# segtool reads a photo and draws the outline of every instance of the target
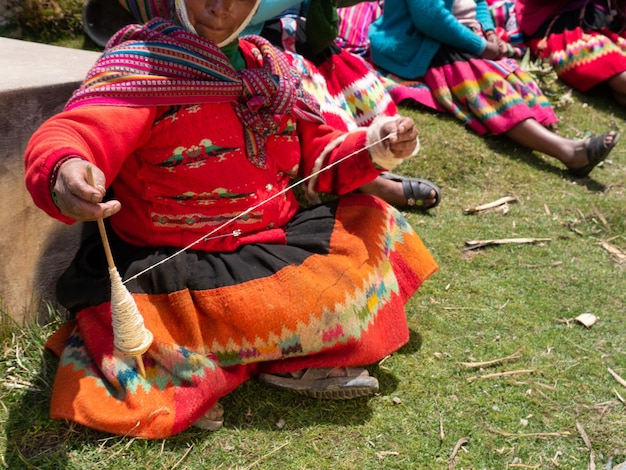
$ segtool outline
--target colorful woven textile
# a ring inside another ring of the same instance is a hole
[[[300,72],[303,88],[319,101],[322,115],[328,124],[338,129],[348,130],[369,125],[378,115],[396,115],[397,107],[372,66],[362,58],[336,46],[331,46],[323,56],[312,57],[306,46],[306,36],[302,34],[304,29],[301,18],[283,17],[279,21],[267,22],[262,36],[269,38],[273,44],[285,51],[295,69]]]
[[[445,111],[452,114],[472,130],[482,135],[504,133],[523,120],[533,118],[543,125],[548,125],[556,122],[557,118],[549,102],[530,75],[521,69],[514,59],[503,59],[495,61],[474,58],[469,55],[442,46],[431,67],[421,80],[407,81],[390,74],[384,75],[391,87],[390,93],[398,99],[415,101],[438,111]]]
[[[579,10],[563,13],[552,23],[544,24],[529,42],[531,52],[552,66],[560,79],[578,91],[585,92],[614,76],[626,71],[626,30],[619,33],[610,30],[606,12],[591,5],[583,13]]]
[[[488,0],[489,10],[494,22],[496,35],[507,44],[507,56],[512,57],[519,58],[523,57],[527,49],[524,43],[524,37],[519,27],[516,17],[514,0]]]
[[[131,26],[119,32],[79,92],[73,96],[64,115],[83,115],[98,120],[91,133],[129,125],[119,119],[105,127],[103,116],[137,112],[141,142],[135,146],[133,138],[92,139],[96,142],[129,142],[130,151],[97,154],[102,167],[117,157],[123,160],[119,173],[110,172],[114,193],[127,207],[136,202],[137,214],[166,209],[147,222],[172,234],[173,243],[154,243],[156,230],[137,230],[144,238],[125,237],[123,229],[109,231],[113,259],[155,341],[143,356],[146,376],[138,375],[135,360],[114,350],[108,269],[98,231],[85,238],[74,261],[58,282],[59,301],[76,316],[48,340],[46,347],[61,357],[51,397],[51,417],[66,419],[109,433],[158,439],[173,435],[190,427],[223,397],[245,381],[262,372],[287,372],[304,368],[366,365],[380,360],[406,343],[409,335],[404,305],[420,286],[438,267],[413,229],[399,212],[375,196],[351,193],[333,201],[298,211],[293,194],[274,192],[300,170],[308,175],[325,147],[340,137],[339,147],[354,156],[317,179],[322,190],[336,182],[345,191],[342,172],[350,183],[379,174],[362,144],[367,136],[361,131],[345,135],[319,123],[317,110],[285,57],[260,37],[247,37],[239,42],[248,67],[236,73],[219,50],[168,21],[155,19],[145,27]],[[260,224],[258,231],[221,233],[214,238],[248,240],[225,250],[179,250],[195,225],[232,220],[242,214],[241,223]],[[276,135],[258,143],[257,156],[267,147],[267,163],[242,156],[241,124],[259,138],[274,130],[266,117],[282,124]],[[145,182],[136,167],[154,165],[149,175],[168,175],[135,191],[134,181]],[[214,135],[237,141],[212,155]],[[256,212],[241,211],[240,203],[254,197]],[[229,176],[210,170],[227,161]],[[149,199],[145,195],[165,194],[166,203]],[[189,187],[180,188],[166,180],[183,174],[176,182]],[[237,179],[230,194],[222,182]],[[171,107],[162,115],[158,106],[191,104]],[[281,197],[256,198],[257,192]],[[213,124],[212,119],[225,121],[223,128]],[[135,231],[139,217],[130,220]],[[368,120],[367,113],[352,112]],[[282,114],[294,112],[298,120]],[[84,103],[109,105],[88,107]]]
[[[440,112],[444,112],[445,108],[437,102],[434,95],[426,84],[421,80],[407,80],[383,70],[375,69],[381,82],[393,100],[398,105],[405,101],[418,103]]]
[[[368,364],[381,359],[407,342],[409,336],[403,305],[438,266],[402,215],[379,199],[365,195],[353,195],[303,211],[288,225],[286,245],[248,245],[233,253],[186,252],[127,284],[155,340],[145,356],[146,378],[138,376],[133,359],[113,351],[110,305],[107,299],[107,268],[96,232],[93,243],[86,243],[59,285],[66,295],[66,305],[80,308],[75,322],[60,330],[46,345],[61,357],[52,397],[51,415],[111,433],[156,438],[168,437],[188,428],[223,396],[259,372],[295,371],[302,368]],[[127,278],[175,250],[132,247],[114,238],[111,244],[122,278]]]
[[[585,92],[614,76],[626,71],[626,36],[622,36],[607,29],[597,32],[584,32],[581,27],[574,30],[551,35],[547,42],[547,46],[542,52],[542,56],[554,69],[560,79],[577,90]]]
[[[352,53],[365,57],[369,56],[369,46],[368,33],[369,25],[381,15],[383,2],[382,0],[372,1],[360,2],[353,6],[338,9],[339,23],[339,28],[338,35],[335,42],[338,46]]]
[[[308,61],[303,61],[301,56],[293,55],[294,61],[299,64],[304,73],[302,82],[305,89],[319,100],[322,114],[328,124],[336,128],[349,130],[359,127],[368,126],[379,115],[393,115],[397,113],[397,107],[388,91],[384,87],[375,70],[366,62],[362,59],[345,51],[341,51],[317,66]]]
[[[140,23],[145,23],[155,18],[174,19],[174,0],[119,0],[120,4],[136,18]]]
[[[291,114],[300,119],[321,121],[318,104],[300,85],[299,78],[280,53],[266,40],[257,36],[249,36],[247,41],[258,47],[263,67],[236,71],[226,57],[216,45],[167,21],[156,19],[142,25],[128,25],[111,38],[105,51],[91,70],[82,85],[72,96],[66,106],[66,111],[85,104],[95,105],[152,106],[231,102],[246,128],[247,153],[251,161],[261,168],[265,163],[265,137],[278,131],[273,116],[277,114]]]
[[[556,120],[547,100],[529,76],[512,61],[467,63],[468,56],[459,54],[453,59],[440,61],[438,65],[446,62],[444,66],[432,67],[425,77],[412,80],[404,79],[384,70],[376,69],[379,81],[396,104],[406,101],[413,101],[440,112],[450,112],[472,129],[482,134],[505,132],[523,119],[534,117],[540,122],[548,124]],[[367,36],[369,26],[380,14],[380,2],[363,2],[351,7],[339,9],[340,23],[340,36],[335,44],[358,52],[366,58],[369,54],[369,42]],[[506,0],[489,1],[490,11],[496,25],[496,33],[510,44],[509,56],[520,57],[526,52],[521,44],[522,37],[515,19],[514,2]],[[440,52],[438,57],[446,56],[447,52]]]

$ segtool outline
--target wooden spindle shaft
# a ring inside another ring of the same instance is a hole
[[[98,217],[97,222],[100,234],[102,240],[107,261],[109,267],[115,267],[110,246],[103,219]],[[87,169],[88,181],[90,185],[95,187],[93,172],[91,165],[88,165]]]
[[[103,218],[98,218],[97,221],[98,226],[103,245],[108,266],[111,269],[116,269],[104,223]],[[145,378],[146,374],[142,354],[136,354],[134,357],[138,370],[140,376]],[[93,173],[92,166],[88,164],[87,169],[88,184],[95,187],[95,183]]]

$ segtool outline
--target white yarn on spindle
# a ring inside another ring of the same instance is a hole
[[[143,318],[138,309],[133,297],[123,283],[120,275],[115,267],[109,267],[111,286],[111,297],[112,323],[114,338],[114,345],[117,350],[128,355],[139,356],[146,352],[152,344],[153,338],[153,334],[145,327]]]

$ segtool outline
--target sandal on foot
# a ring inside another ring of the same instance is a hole
[[[311,368],[287,374],[260,374],[259,380],[263,382],[284,390],[292,391],[305,396],[316,398],[340,400],[362,397],[378,392],[379,388],[378,380],[374,377],[370,376],[367,370],[363,368],[347,367],[339,367],[335,368]],[[343,371],[342,376],[333,376],[338,371]]]
[[[406,208],[416,208],[424,210],[429,210],[435,207],[439,204],[441,197],[441,191],[439,187],[427,179],[401,176],[390,172],[383,172],[379,175],[386,179],[396,182],[401,182],[404,195],[407,201]],[[435,192],[434,204],[427,207],[424,206],[425,202],[429,198],[431,191]]]
[[[589,162],[587,165],[577,168],[571,168],[568,170],[570,174],[575,177],[582,178],[587,177],[593,169],[607,157],[619,141],[620,134],[612,131],[612,132],[600,135],[597,135],[590,138],[586,148],[587,152],[587,158]],[[605,142],[606,137],[612,134],[613,138],[610,144],[606,145]]]
[[[212,408],[207,411],[204,415],[193,424],[194,426],[204,430],[212,431],[216,431],[222,427],[224,420],[223,416],[224,414],[224,410],[222,406],[217,402]]]

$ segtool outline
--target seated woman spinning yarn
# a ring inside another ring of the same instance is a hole
[[[125,4],[145,25],[129,25],[118,32],[61,113],[47,120],[33,135],[26,150],[26,184],[36,204],[54,218],[67,223],[107,218],[111,254],[154,342],[142,357],[146,373],[139,374],[134,359],[114,350],[109,276],[100,237],[86,236],[72,264],[58,283],[59,300],[75,317],[50,338],[46,346],[61,357],[51,400],[51,417],[73,420],[106,432],[152,438],[168,437],[194,425],[215,430],[224,422],[218,400],[251,378],[312,397],[342,399],[370,395],[378,390],[378,383],[363,366],[383,358],[409,341],[404,305],[438,266],[404,217],[382,199],[355,191],[418,150],[417,131],[411,118],[387,115],[367,127],[343,133],[323,123],[315,100],[305,92],[281,53],[259,36],[236,39],[258,6],[259,0],[158,0]],[[341,196],[303,209],[293,192],[294,181],[306,184],[309,191]]]

